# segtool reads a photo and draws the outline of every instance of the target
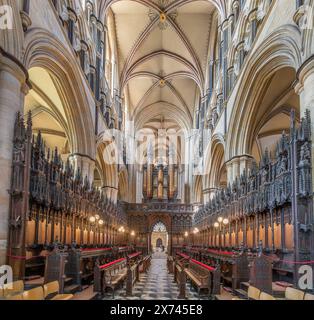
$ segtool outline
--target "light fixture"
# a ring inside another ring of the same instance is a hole
[[[95,223],[96,219],[94,216],[91,216],[89,219],[89,220],[91,223]]]
[[[226,217],[223,221],[223,224],[226,225],[230,222],[229,221]]]
[[[219,228],[219,223],[217,222],[215,222],[214,225],[215,228]]]
[[[223,221],[223,217],[219,217],[218,220],[219,223],[222,223]]]
[[[131,236],[135,236],[135,231],[131,231]]]
[[[199,233],[199,229],[198,228],[194,228],[193,234],[194,233],[195,234]]]
[[[184,235],[186,237],[188,237],[189,233],[186,231]]]
[[[100,219],[98,222],[99,225],[103,225],[104,223],[104,221]]]
[[[100,216],[99,215],[95,215],[95,219],[98,220],[100,219]]]

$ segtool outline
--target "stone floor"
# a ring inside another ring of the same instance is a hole
[[[177,300],[179,293],[178,286],[173,280],[173,275],[169,274],[167,268],[167,254],[160,252],[158,252],[154,254],[153,253],[151,266],[147,274],[142,274],[139,282],[135,286],[133,290],[133,296],[126,297],[125,292],[125,288],[116,290],[115,299],[120,300]],[[187,295],[189,300],[200,300],[195,290],[194,289],[190,290],[190,285],[187,285]],[[112,296],[109,292],[104,298],[104,300],[112,300]]]

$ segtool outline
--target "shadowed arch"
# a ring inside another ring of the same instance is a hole
[[[258,103],[262,93],[271,77],[278,71],[286,67],[295,69],[296,71],[301,64],[300,41],[300,35],[296,27],[286,26],[285,28],[281,28],[267,38],[261,45],[252,57],[247,61],[245,69],[241,77],[247,80],[240,83],[234,107],[231,114],[229,125],[229,131],[226,149],[226,153],[228,160],[240,154],[249,154],[250,138],[252,135],[252,124],[259,104]]]
[[[29,69],[33,67],[41,67],[50,73],[54,78],[54,82],[63,104],[68,124],[69,134],[69,139],[73,153],[80,153],[94,158],[96,153],[95,144],[93,119],[86,92],[85,87],[82,82],[83,77],[74,57],[68,51],[55,37],[54,35],[44,30],[38,29],[33,29],[27,35],[25,41],[25,46],[24,65]]]

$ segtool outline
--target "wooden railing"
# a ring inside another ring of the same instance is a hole
[[[112,261],[101,266],[98,261],[94,268],[94,291],[102,295],[105,293],[106,289],[112,289],[113,300],[116,288],[126,280],[127,274],[127,258],[122,258],[117,260]]]

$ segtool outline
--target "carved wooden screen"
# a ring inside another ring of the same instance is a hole
[[[123,205],[115,204],[108,199],[103,192],[93,187],[87,179],[83,179],[80,168],[75,173],[69,161],[63,163],[57,149],[52,151],[46,148],[40,132],[36,137],[32,136],[31,114],[29,114],[26,126],[23,119],[18,113],[14,130],[13,151],[12,178],[10,193],[11,200],[9,228],[8,262],[13,268],[15,278],[22,278],[25,270],[26,251],[31,252],[31,255],[38,255],[43,249],[52,249],[54,241],[64,245],[69,245],[74,242],[86,245],[99,245],[103,244],[104,237],[100,236],[108,226],[113,229],[126,224],[126,213]],[[90,217],[97,215],[104,221],[104,225],[97,225],[90,222]]]

